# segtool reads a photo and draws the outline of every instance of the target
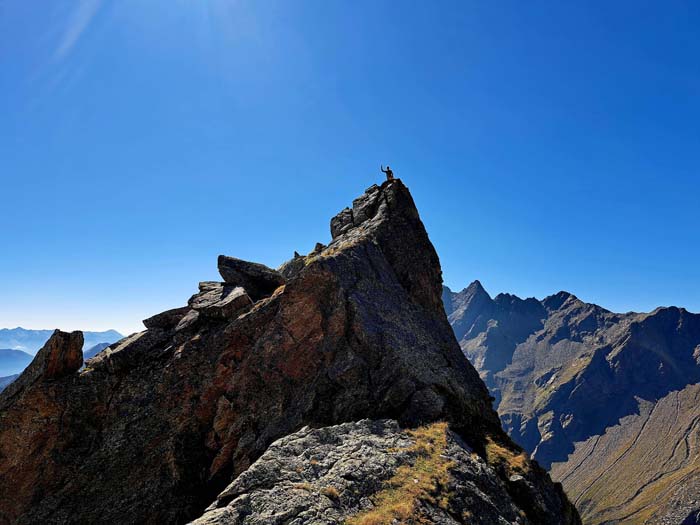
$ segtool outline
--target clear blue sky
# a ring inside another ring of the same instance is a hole
[[[37,3],[0,0],[0,170],[1,184],[0,327],[138,330],[141,318],[184,303],[200,280],[217,279],[216,256],[223,253],[274,265],[329,238],[328,219],[372,183],[380,181],[379,163],[389,163],[410,188],[441,259],[446,283],[457,290],[478,277],[490,291],[540,297],[564,289],[616,311],[643,310],[672,303],[700,311],[700,4],[696,2],[380,1],[80,0]]]

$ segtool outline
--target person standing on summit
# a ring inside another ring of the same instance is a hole
[[[386,171],[383,167],[383,165],[379,165],[382,172],[386,174],[387,180],[387,181],[391,181],[395,179],[394,178],[393,172],[390,167],[391,166],[387,166]]]

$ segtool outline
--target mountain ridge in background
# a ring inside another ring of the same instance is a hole
[[[11,376],[21,373],[29,364],[33,358],[33,356],[20,350],[8,349],[0,349],[0,376]]]
[[[672,478],[684,474],[685,484],[700,478],[700,468],[695,441],[685,442],[700,413],[693,403],[695,386],[700,380],[700,315],[675,307],[658,308],[649,313],[613,313],[599,306],[581,301],[569,292],[560,292],[539,301],[501,293],[492,299],[477,280],[458,294],[445,287],[443,293],[447,315],[462,349],[489,387],[506,431],[559,479],[578,506],[586,523],[596,524],[623,517],[626,523],[680,523],[698,509],[688,506],[688,494]],[[688,422],[689,428],[675,429],[662,412],[670,406],[683,407],[676,419]],[[643,461],[645,452],[667,453],[662,463]],[[613,469],[625,465],[624,458],[637,458],[639,466]],[[665,433],[669,437],[670,449],[656,442]]]
[[[5,348],[21,350],[32,355],[36,354],[54,332],[54,330],[44,329],[37,330],[18,327],[16,328],[0,328],[0,348]],[[90,348],[100,343],[113,343],[125,337],[115,330],[109,330],[103,331],[84,331],[85,349]]]

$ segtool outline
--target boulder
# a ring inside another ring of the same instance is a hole
[[[199,284],[200,292],[191,297],[188,303],[191,308],[198,313],[206,317],[213,318],[229,318],[240,314],[252,307],[253,302],[246,292],[246,290],[239,286],[228,286],[223,283],[213,282],[203,282]]]
[[[144,325],[147,329],[173,329],[191,309],[188,307],[180,307],[162,312],[142,321]]]
[[[243,287],[250,297],[255,301],[268,297],[280,286],[285,284],[285,279],[279,272],[259,263],[250,262],[224,255],[220,255],[218,259],[218,266],[219,272],[226,284],[230,285]]]

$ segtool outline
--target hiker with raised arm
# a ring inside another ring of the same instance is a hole
[[[384,170],[383,165],[379,165],[382,172],[386,174],[387,180],[387,181],[391,181],[395,179],[394,178],[393,172],[389,166],[385,169]]]

